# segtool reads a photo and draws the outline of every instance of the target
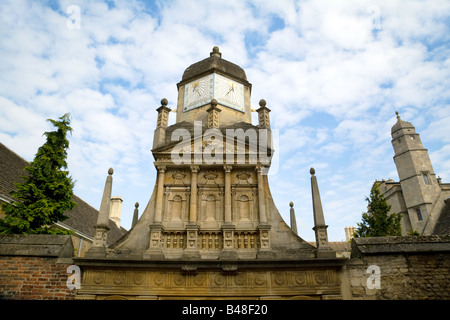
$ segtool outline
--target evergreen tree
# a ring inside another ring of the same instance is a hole
[[[5,214],[5,219],[0,221],[0,233],[17,234],[67,234],[71,232],[53,227],[54,222],[66,220],[65,212],[74,208],[77,204],[72,200],[74,183],[67,170],[67,150],[70,144],[66,136],[68,132],[73,132],[70,126],[70,114],[65,114],[57,120],[47,119],[58,130],[44,133],[46,141],[39,149],[33,161],[24,168],[23,182],[15,184],[17,190],[11,192],[11,196],[17,201],[1,205]]]
[[[362,214],[362,222],[357,224],[358,227],[355,233],[355,237],[366,237],[389,236],[401,236],[401,213],[389,213],[391,208],[384,197],[381,193],[379,187],[380,183],[375,181],[371,189],[370,197],[365,199],[368,201],[368,211]]]

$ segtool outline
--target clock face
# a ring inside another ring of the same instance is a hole
[[[231,79],[213,72],[212,74],[206,76],[192,81],[185,85],[183,111],[186,112],[210,103],[213,98],[217,100],[219,104],[245,113],[244,106],[244,85]]]
[[[210,102],[212,98],[212,78],[211,75],[195,80],[185,85],[184,104],[183,111],[188,111],[206,104]]]
[[[218,74],[215,74],[214,89],[214,98],[221,104],[239,111],[244,112],[244,86],[240,83]]]

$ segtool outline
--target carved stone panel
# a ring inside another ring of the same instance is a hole
[[[83,275],[82,289],[78,290],[80,295],[122,295],[131,299],[133,295],[139,296],[191,298],[196,297],[251,297],[255,298],[262,297],[278,297],[293,298],[301,296],[305,298],[320,298],[320,296],[328,295],[339,298],[340,292],[340,279],[336,269],[323,269],[314,270],[302,268],[295,270],[238,270],[233,273],[225,273],[219,270],[188,272],[188,273],[173,269],[165,270],[100,270],[92,269],[84,270]]]

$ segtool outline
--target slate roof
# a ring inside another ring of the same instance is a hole
[[[20,176],[24,174],[23,168],[29,163],[0,142],[0,196],[9,200],[13,200],[10,195],[10,191],[14,189],[14,182],[20,182]],[[65,215],[69,217],[68,219],[59,223],[59,224],[80,234],[90,238],[94,237],[95,228],[94,227],[97,221],[98,210],[94,208],[74,194],[73,199],[78,205],[73,210],[66,212]],[[111,220],[109,220],[109,225],[110,229],[108,233],[107,241],[107,245],[110,245],[115,242],[127,232],[124,228],[120,228]]]
[[[434,232],[433,230],[433,235],[449,235],[450,233],[450,198],[449,198],[444,201],[445,203],[435,227]]]

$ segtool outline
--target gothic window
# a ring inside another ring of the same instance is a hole
[[[419,221],[422,221],[423,219],[420,208],[416,208],[415,210],[416,210],[417,217]]]

